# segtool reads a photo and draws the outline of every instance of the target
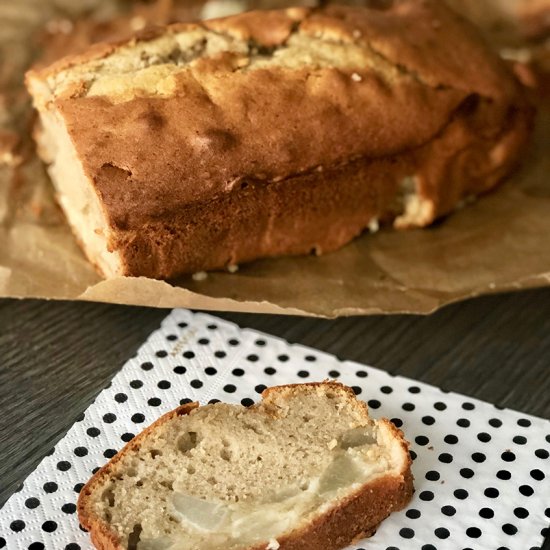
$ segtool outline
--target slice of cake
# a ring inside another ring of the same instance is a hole
[[[249,408],[221,403],[200,407],[195,404],[185,405],[162,417],[133,440],[90,480],[80,493],[78,508],[81,524],[87,528],[96,547],[103,550],[335,550],[374,532],[379,523],[393,511],[403,508],[411,498],[413,487],[408,446],[401,433],[387,420],[376,421],[370,418],[365,404],[357,399],[351,389],[334,382],[274,387],[263,392],[262,402]]]

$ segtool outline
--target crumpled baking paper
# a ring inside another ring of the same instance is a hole
[[[199,281],[188,276],[172,283],[142,278],[118,278],[102,280],[83,256],[53,200],[49,182],[40,163],[32,154],[31,144],[24,142],[27,160],[18,166],[18,158],[0,168],[0,296],[95,301],[163,307],[187,307],[196,309],[296,314],[329,317],[362,314],[395,313],[429,313],[446,304],[482,294],[543,286],[550,283],[550,215],[550,115],[543,109],[539,115],[533,142],[525,154],[521,168],[500,188],[428,229],[400,232],[384,229],[374,235],[364,235],[339,251],[320,257],[308,257],[268,259],[241,266],[236,273],[214,272]],[[0,48],[13,63],[4,66],[5,79],[0,72],[0,99],[6,104],[16,104],[25,113],[26,98],[21,89],[21,72],[37,47],[31,38],[37,35],[42,14],[45,1],[26,0],[28,20],[17,20],[21,30],[14,32],[15,12],[1,12],[7,8],[0,3]],[[3,117],[12,116],[11,126],[30,125],[29,115],[16,117],[8,108]],[[70,20],[62,19],[56,27],[71,29]],[[104,4],[98,0],[89,0],[90,4]],[[0,100],[0,126],[2,122],[2,104]]]

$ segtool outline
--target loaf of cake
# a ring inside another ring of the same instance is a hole
[[[274,387],[266,390],[260,403],[249,408],[221,403],[197,408],[197,404],[184,405],[162,417],[133,440],[90,480],[80,493],[78,508],[81,524],[88,529],[96,549],[104,550],[337,550],[359,538],[370,535],[389,514],[404,507],[412,497],[413,485],[408,446],[399,430],[386,420],[375,421],[369,417],[366,404],[357,399],[351,389],[334,382]]]
[[[76,237],[89,258],[106,277],[121,275],[167,278],[278,255],[321,254],[339,248],[367,229],[376,229],[380,223],[391,223],[397,228],[421,227],[452,211],[470,197],[492,189],[516,164],[529,133],[532,114],[520,87],[505,64],[485,44],[473,27],[438,0],[398,0],[373,3],[371,8],[336,6],[258,11],[198,23],[173,25],[139,34],[128,41],[93,46],[84,53],[29,72],[26,80],[41,122],[36,131],[39,153],[48,167],[61,206]]]

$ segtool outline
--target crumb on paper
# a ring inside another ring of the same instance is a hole
[[[130,22],[130,26],[132,30],[137,31],[144,29],[147,23],[144,17],[140,16],[136,16],[131,18]]]
[[[281,547],[280,546],[279,542],[275,539],[271,539],[268,544],[266,548],[266,550],[277,550]]]
[[[368,228],[370,233],[374,233],[378,232],[380,227],[378,218],[374,217],[369,221]]]
[[[198,271],[200,272],[197,272],[192,275],[192,279],[195,281],[204,281],[208,276],[207,272],[203,271]]]
[[[523,63],[527,63],[531,62],[532,58],[532,51],[528,48],[503,48],[498,52],[503,59]]]
[[[22,162],[23,158],[11,152],[5,151],[0,151],[0,166],[5,166],[12,167],[19,166]]]
[[[227,271],[230,273],[235,273],[239,270],[239,266],[236,264],[231,264],[227,266]]]
[[[20,136],[11,131],[4,131],[0,129],[0,165],[12,167],[20,165],[23,160],[22,156],[17,151],[20,142]]]
[[[362,80],[362,76],[355,72],[353,74],[352,72],[351,79],[355,82],[361,82]]]
[[[247,3],[242,0],[208,0],[202,9],[201,14],[201,19],[210,19],[228,16],[244,11],[247,7]]]
[[[72,21],[68,19],[55,19],[47,22],[46,27],[46,31],[51,34],[70,34],[75,26]]]

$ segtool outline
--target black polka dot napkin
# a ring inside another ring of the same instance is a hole
[[[352,387],[358,396],[368,402],[373,417],[386,416],[403,429],[411,444],[417,493],[407,510],[395,514],[383,523],[374,537],[352,548],[370,550],[534,550],[542,546],[550,519],[550,422],[468,398],[352,362],[342,362],[332,356],[250,330],[246,330],[211,316],[175,309],[97,399],[0,511],[0,548],[69,550],[92,549],[87,534],[79,528],[75,505],[79,491],[90,476],[136,434],[162,414],[189,400],[211,403],[220,400],[251,405],[266,386],[336,378]]]

